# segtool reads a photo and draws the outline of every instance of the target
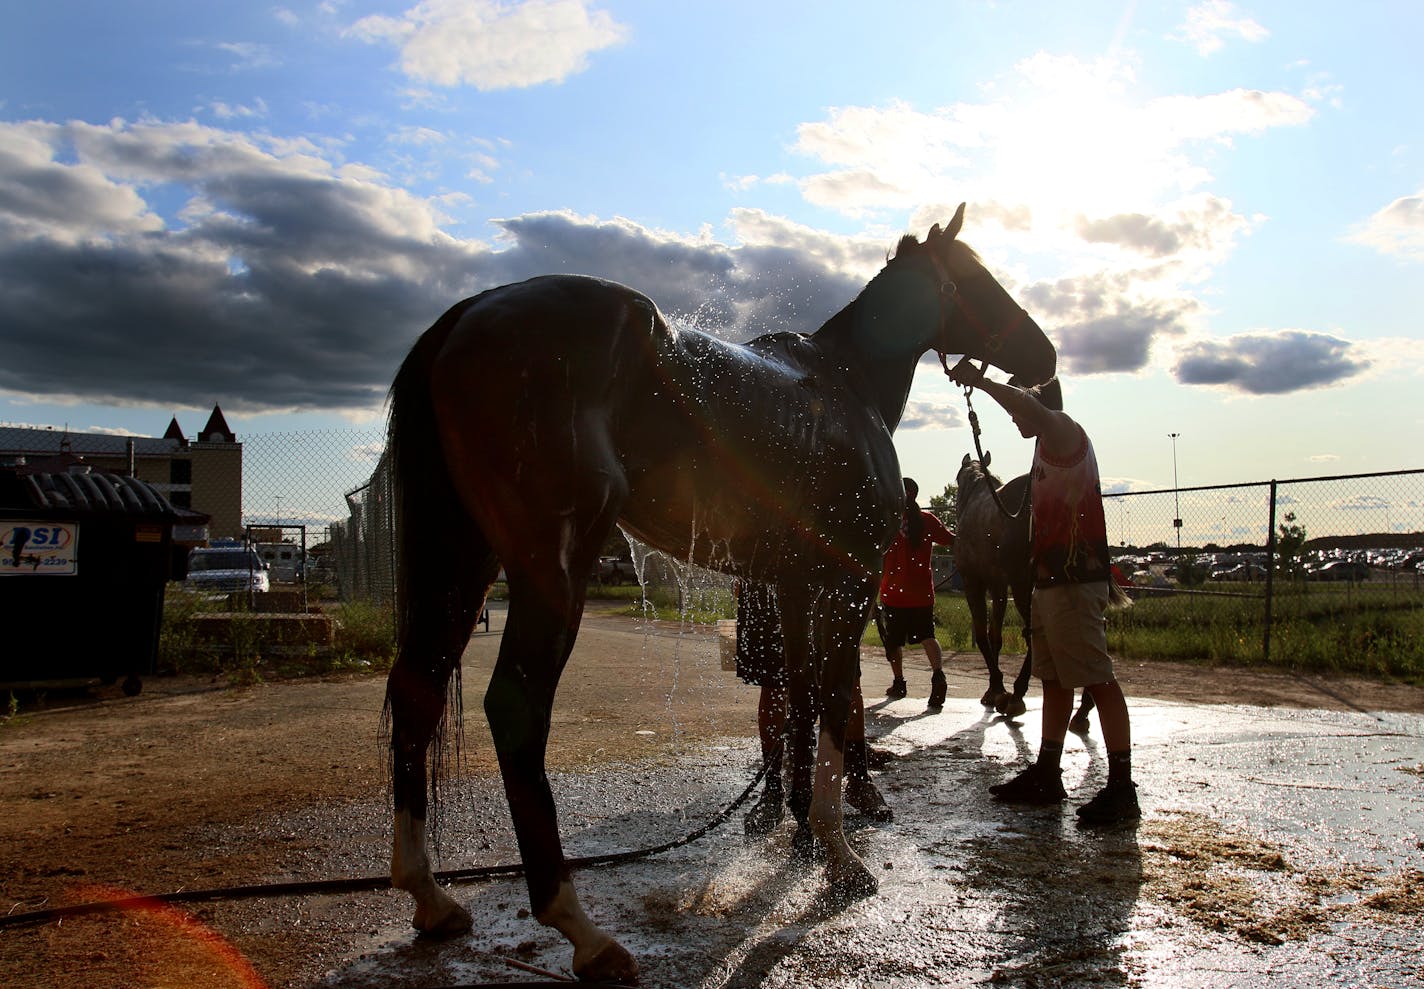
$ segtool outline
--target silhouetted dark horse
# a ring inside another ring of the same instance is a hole
[[[971,615],[975,643],[984,658],[991,682],[980,703],[1012,719],[1026,711],[1024,699],[1032,672],[1031,615],[1033,580],[1031,561],[1031,513],[1027,498],[1029,475],[1024,473],[1003,484],[988,469],[992,457],[985,452],[982,463],[965,454],[957,476],[955,560]],[[1011,692],[1006,691],[999,663],[1003,626],[1009,593],[1023,622],[1024,659]],[[1096,704],[1085,689],[1079,709],[1069,723],[1074,731],[1086,735],[1090,725],[1089,715]],[[1119,589],[1112,599],[1117,604],[1125,597]],[[997,504],[990,489],[998,491]]]
[[[399,649],[387,691],[394,765],[393,884],[415,896],[415,928],[434,935],[469,930],[472,916],[435,883],[426,850],[427,758],[437,771],[448,684],[501,564],[509,584],[507,623],[484,702],[526,873],[533,915],[573,943],[573,971],[582,979],[633,980],[638,966],[626,950],[584,915],[565,865],[544,761],[554,693],[579,629],[588,577],[614,525],[672,556],[778,588],[790,693],[791,809],[826,850],[828,880],[839,895],[873,893],[877,881],[844,840],[840,802],[844,739],[860,640],[875,593],[883,557],[900,521],[904,487],[891,435],[903,412],[916,367],[927,350],[980,356],[1032,383],[1051,377],[1057,355],[1042,331],[957,238],[964,217],[962,204],[947,229],[902,238],[890,260],[852,302],[813,334],[771,333],[742,346],[668,325],[651,300],[627,287],[590,277],[553,275],[492,289],[452,307],[419,339],[397,374],[390,396],[389,449],[397,488]]]

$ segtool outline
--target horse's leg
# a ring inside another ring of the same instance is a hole
[[[1096,705],[1093,697],[1088,690],[1083,690],[1080,707],[1070,720],[1069,729],[1079,735],[1086,736],[1090,733],[1091,727],[1090,715]]]
[[[1025,645],[1025,656],[1014,682],[1012,695],[1006,697],[999,709],[1007,717],[1015,717],[1026,712],[1025,698],[1032,674],[1031,611],[1032,585],[1015,581],[1010,586],[1015,607],[1023,621],[1023,638]]]
[[[786,722],[786,691],[784,680],[761,685],[759,690],[758,711],[758,732],[763,758],[763,789],[761,797],[744,818],[744,832],[750,838],[760,838],[770,833],[780,824],[784,814],[785,798],[782,774],[784,745],[783,741]],[[774,671],[765,671],[762,675],[767,679],[774,679]]]
[[[563,593],[549,596],[550,575],[546,572],[533,579],[509,571],[510,603],[500,651],[484,701],[525,871],[532,913],[541,924],[558,929],[574,946],[573,969],[580,979],[618,981],[637,979],[637,964],[624,948],[586,916],[569,875],[558,832],[556,808],[544,766],[554,695],[558,680],[573,647],[584,603],[584,581],[595,555],[580,552],[554,579]]]
[[[819,714],[820,728],[816,752],[816,765],[810,821],[812,831],[827,855],[827,881],[838,896],[856,899],[877,892],[879,883],[846,841],[843,828],[842,785],[845,774],[846,730],[858,680],[859,644],[868,616],[873,594],[871,582],[848,581],[841,587],[824,591],[817,602],[811,625],[812,663],[820,666]]]
[[[459,705],[453,713],[446,710],[447,690],[499,565],[480,536],[448,555],[452,563],[442,575],[428,570],[411,576],[397,659],[388,677],[387,702],[391,733],[394,827],[391,873],[393,887],[409,892],[417,902],[412,925],[424,935],[445,936],[466,932],[472,925],[471,915],[436,883],[426,848],[426,826],[428,806],[427,755],[444,719],[447,729],[461,731]]]
[[[981,698],[981,706],[993,708],[1004,691],[1002,675],[999,668],[997,651],[993,647],[989,634],[988,610],[985,596],[988,590],[981,581],[965,579],[964,588],[965,597],[969,607],[974,642],[984,660],[989,677],[989,687]]]
[[[786,705],[783,754],[789,761],[789,791],[787,803],[797,826],[793,839],[793,853],[801,858],[811,858],[814,848],[814,839],[810,826],[818,685],[817,671],[812,666],[810,649],[812,593],[804,584],[778,584],[783,641],[783,655],[786,668]]]
[[[428,802],[427,758],[439,766],[440,749],[429,755],[443,724],[461,732],[458,681],[459,662],[500,564],[487,537],[461,502],[437,435],[434,406],[428,389],[426,351],[439,344],[440,332],[428,332],[402,365],[394,384],[388,448],[397,544],[396,597],[401,606],[397,616],[397,658],[388,677],[385,712],[389,716],[394,827],[391,872],[393,886],[411,893],[417,903],[412,923],[421,932],[445,936],[470,929],[470,915],[435,883],[425,845]],[[456,676],[455,711],[445,710],[452,673]]]

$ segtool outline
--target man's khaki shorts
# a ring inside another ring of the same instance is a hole
[[[1115,678],[1112,660],[1107,650],[1105,612],[1109,597],[1108,582],[1100,581],[1088,583],[1067,583],[1034,589],[1032,599],[1032,650],[1033,674],[1041,680],[1056,680],[1064,687],[1077,688],[1109,682]]]

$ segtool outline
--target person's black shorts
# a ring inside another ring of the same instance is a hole
[[[737,601],[737,644],[735,667],[737,676],[748,684],[784,688],[787,681],[779,607],[774,586],[743,581]],[[858,656],[854,674],[858,681],[860,674]]]
[[[737,600],[737,644],[735,664],[737,676],[748,684],[759,686],[784,686],[786,681],[780,618],[774,587],[768,585],[744,582]]]
[[[932,606],[914,607],[897,607],[881,604],[876,611],[877,628],[886,649],[897,649],[909,644],[917,644],[934,637],[934,619]]]

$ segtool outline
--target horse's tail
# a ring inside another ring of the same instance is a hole
[[[395,588],[398,648],[406,649],[417,630],[418,613],[430,593],[443,598],[460,568],[448,537],[473,525],[462,507],[441,446],[431,391],[431,370],[436,355],[471,299],[449,310],[419,338],[399,368],[389,393],[386,454],[391,485],[395,539]]]
[[[438,788],[450,764],[458,764],[461,754],[463,717],[459,658],[485,602],[485,595],[499,567],[485,536],[463,507],[441,445],[431,387],[431,367],[448,334],[472,300],[466,300],[447,311],[416,343],[396,373],[390,392],[385,455],[394,532],[396,627],[396,662],[385,703],[385,721],[389,726],[395,690],[412,689],[426,694],[426,702],[437,701],[441,690],[447,691],[428,751],[432,838],[438,829]]]
[[[1126,608],[1134,604],[1133,600],[1116,580],[1110,577],[1108,581],[1109,585],[1109,592],[1108,609],[1115,610]]]

